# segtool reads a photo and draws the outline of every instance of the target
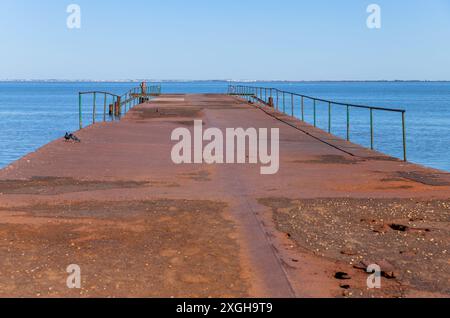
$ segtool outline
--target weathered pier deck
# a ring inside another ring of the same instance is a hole
[[[163,95],[151,101],[133,108],[121,121],[95,124],[76,133],[82,143],[73,143],[57,140],[0,171],[0,296],[51,297],[233,297],[237,296],[288,297],[368,297],[449,296],[450,175],[397,160],[349,143],[267,107],[262,109],[236,97],[221,95]],[[263,176],[256,165],[175,165],[171,159],[171,132],[178,127],[193,128],[193,119],[202,119],[206,127],[280,128],[280,170],[278,174]],[[381,289],[367,290],[364,264],[379,264],[385,272]],[[82,289],[68,289],[66,269],[72,263],[81,267]],[[338,272],[347,273],[350,279],[340,280],[335,277]]]

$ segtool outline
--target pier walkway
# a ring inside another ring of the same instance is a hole
[[[97,123],[76,133],[82,143],[57,140],[0,171],[0,296],[53,297],[353,297],[383,296],[388,297],[449,296],[450,175],[391,158],[340,139],[265,106],[250,104],[238,97],[223,95],[161,95],[153,100],[137,106],[118,122]],[[204,128],[280,128],[280,171],[274,175],[260,175],[260,165],[236,164],[196,164],[176,165],[171,161],[172,131],[181,126],[192,130],[195,118],[203,120]],[[383,270],[382,289],[367,290],[365,267],[377,263]],[[81,269],[81,289],[67,289],[67,266],[77,264]]]

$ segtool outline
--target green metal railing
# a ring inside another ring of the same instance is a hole
[[[103,115],[102,119],[105,123],[107,120],[107,113],[112,120],[121,119],[119,118],[135,106],[143,102],[161,94],[161,85],[154,85],[143,88],[141,87],[136,87],[131,89],[123,95],[117,95],[109,92],[97,91],[79,92],[79,126],[81,130],[83,127],[83,96],[89,96],[92,108],[92,124],[96,123],[98,111],[98,102],[99,96],[103,98],[99,101],[103,103]]]
[[[243,97],[249,100],[256,100],[273,107],[284,113],[295,117],[295,97],[300,98],[300,119],[305,123],[305,101],[310,100],[313,105],[313,126],[317,128],[317,102],[324,103],[328,106],[328,133],[332,134],[332,106],[337,106],[346,107],[346,137],[347,141],[351,141],[350,130],[350,110],[353,108],[369,110],[370,124],[370,148],[374,150],[374,111],[380,111],[401,113],[402,131],[403,161],[407,161],[407,155],[405,117],[406,111],[402,109],[397,109],[359,105],[337,102],[285,91],[274,88],[260,87],[240,85],[229,85],[228,90],[228,94]]]

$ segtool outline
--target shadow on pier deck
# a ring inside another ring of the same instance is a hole
[[[236,97],[221,95],[163,95],[150,102],[136,106],[119,122],[97,123],[78,132],[81,143],[69,143],[57,140],[0,171],[0,296],[51,297],[103,297],[114,296],[143,297],[248,297],[367,297],[450,296],[449,261],[450,178],[448,174],[407,163],[354,145],[269,108],[261,109]],[[178,127],[192,128],[194,119],[202,119],[205,127],[228,128],[280,128],[280,171],[277,175],[262,176],[257,165],[174,165],[170,156],[173,144],[170,140],[171,132]],[[367,290],[365,268],[367,264],[379,264],[384,271],[381,290]],[[68,289],[66,267],[71,264],[80,265],[82,274],[82,289]]]

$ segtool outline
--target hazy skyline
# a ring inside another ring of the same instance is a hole
[[[305,1],[293,0],[270,1],[260,0],[236,1],[176,0],[156,1],[132,0],[125,2],[74,0],[70,1],[52,0],[3,0],[0,4],[0,37],[3,49],[0,53],[0,79],[78,79],[101,80],[148,79],[162,80],[173,79],[195,80],[218,79],[255,80],[450,80],[450,4],[449,0],[422,1],[418,0],[375,0],[371,1],[353,0],[342,2],[330,0]],[[381,7],[381,29],[368,29],[366,22],[368,15],[366,8],[373,2]],[[81,9],[81,29],[68,29],[66,22],[69,15],[66,10],[69,4],[78,4]]]

